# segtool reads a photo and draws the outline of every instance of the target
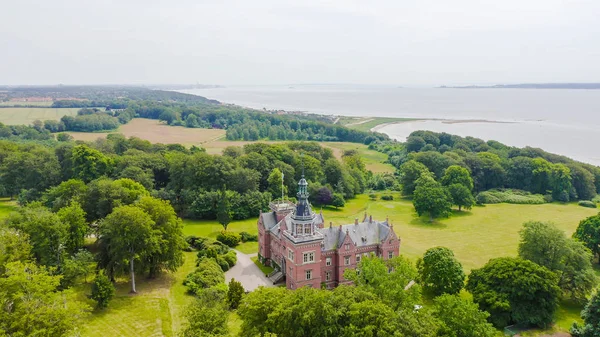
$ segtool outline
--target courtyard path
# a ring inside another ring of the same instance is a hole
[[[250,258],[257,254],[253,254],[247,255],[236,250],[237,260],[236,265],[225,273],[227,283],[229,283],[232,278],[234,278],[241,283],[246,291],[252,291],[260,286],[273,287],[273,284],[255,264]]]

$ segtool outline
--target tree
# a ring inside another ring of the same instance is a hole
[[[105,274],[103,270],[100,270],[96,276],[92,284],[91,295],[91,299],[97,302],[97,307],[100,309],[106,308],[111,300],[115,293],[115,288],[113,284],[110,280]]]
[[[570,169],[566,166],[562,164],[555,164],[552,166],[551,177],[552,195],[553,199],[557,201],[568,202],[570,199],[570,193],[572,188],[571,179],[571,174]]]
[[[158,231],[154,229],[155,223],[150,216],[140,208],[132,206],[121,206],[116,208],[100,223],[99,238],[102,242],[101,247],[106,250],[106,255],[109,260],[118,264],[121,261],[128,261],[131,281],[131,292],[136,294],[135,281],[135,261],[143,261],[149,256],[156,253],[159,249],[160,239],[160,235]]]
[[[421,216],[426,213],[429,214],[430,222],[433,222],[434,218],[442,216],[448,216],[450,212],[451,206],[450,197],[448,191],[444,188],[429,175],[424,173],[417,181],[417,182],[413,197],[413,205],[418,215]]]
[[[456,295],[444,294],[434,299],[434,316],[441,321],[440,336],[461,337],[493,337],[498,335],[498,331],[486,319],[491,315],[484,311],[479,310],[479,307],[472,300],[464,299]]]
[[[132,204],[140,198],[150,194],[141,184],[130,179],[124,178],[113,180],[106,178],[102,178],[93,181],[88,184],[87,192],[83,202],[83,207],[86,213],[87,220],[91,222],[101,219],[105,217],[112,212],[115,207]]]
[[[274,168],[269,175],[267,180],[268,184],[268,191],[271,192],[273,199],[279,198],[283,195],[287,195],[287,187],[283,184],[284,180],[283,181],[284,177],[282,173],[278,168]]]
[[[353,281],[355,285],[377,296],[395,310],[402,308],[411,308],[421,300],[421,287],[413,282],[418,276],[417,270],[411,262],[402,256],[399,256],[385,261],[380,258],[375,257],[362,259],[357,267],[358,272],[352,269],[346,269],[344,275],[344,279]]]
[[[230,204],[230,199],[224,186],[223,188],[219,193],[219,198],[217,204],[217,221],[223,226],[224,230],[227,230],[227,225],[231,222],[232,212]]]
[[[339,161],[334,158],[331,158],[324,162],[323,170],[327,184],[334,185],[342,179],[343,171],[342,166]]]
[[[461,264],[454,256],[453,252],[449,249],[445,247],[435,247],[427,250],[422,259],[418,260],[417,265],[419,276],[425,290],[430,292],[436,296],[444,294],[458,294],[464,285],[464,281],[466,277]]]
[[[228,325],[228,320],[229,314],[226,306],[222,301],[200,294],[200,297],[194,300],[187,308],[185,314],[187,322],[182,331],[182,336],[215,337],[224,337],[229,336]]]
[[[88,251],[82,250],[71,256],[65,259],[63,264],[61,267],[61,273],[63,276],[60,285],[63,290],[74,285],[79,278],[84,277],[86,283],[87,281],[87,276],[93,272],[94,268],[94,255]]]
[[[72,160],[73,176],[86,182],[89,182],[102,176],[110,173],[113,164],[111,159],[99,151],[91,148],[86,145],[78,145],[72,148]]]
[[[334,193],[331,201],[331,205],[335,207],[335,208],[344,207],[345,203],[345,200],[342,194],[340,193]]]
[[[582,312],[581,315],[585,323],[581,326],[575,322],[571,330],[571,334],[575,337],[595,337],[600,336],[600,291],[592,296]]]
[[[320,205],[328,205],[332,203],[333,198],[333,194],[331,190],[325,186],[323,186],[317,190],[316,194],[314,198],[315,202]]]
[[[473,189],[473,181],[469,172],[466,168],[456,165],[452,165],[446,169],[444,175],[441,180],[442,186],[450,186],[456,184],[460,184],[466,187],[469,192]]]
[[[600,258],[600,215],[597,215],[586,218],[579,223],[578,227],[572,237],[584,243],[591,251],[594,256]]]
[[[80,250],[84,245],[86,236],[88,232],[88,227],[85,216],[85,213],[78,202],[72,202],[70,205],[60,209],[57,214],[60,219],[67,227],[67,235],[65,245],[66,252],[70,255],[74,254]]]
[[[421,137],[417,136],[409,136],[405,144],[407,153],[408,152],[419,152],[426,144],[425,140]]]
[[[46,191],[42,198],[44,204],[55,212],[69,205],[73,202],[77,202],[81,203],[83,202],[87,192],[87,185],[81,180],[73,179],[61,182],[59,185],[52,187]]]
[[[242,299],[242,297],[245,291],[241,283],[233,278],[230,282],[227,294],[227,302],[229,306],[230,309],[237,309]]]
[[[583,200],[591,200],[596,194],[595,178],[593,174],[589,171],[580,165],[574,163],[570,163],[566,165],[569,168],[572,181],[573,188],[575,189],[578,199]]]
[[[591,261],[592,257],[591,252],[581,243],[566,237],[565,233],[556,227],[554,224],[545,222],[528,222],[524,224],[524,228],[520,231],[521,239],[519,246],[519,256],[525,259],[532,261],[553,271],[559,276],[559,286],[565,293],[578,300],[585,300],[587,295],[592,291],[596,283],[595,276]]]
[[[416,187],[416,181],[425,173],[432,174],[427,167],[421,163],[413,160],[410,160],[402,165],[400,168],[400,183],[402,186],[402,194],[408,196],[413,194]]]
[[[64,259],[65,251],[64,250],[68,235],[68,227],[62,222],[57,214],[51,212],[39,203],[32,203],[24,207],[20,208],[18,212],[11,214],[7,220],[8,226],[28,235],[32,247],[31,251],[33,256],[38,263],[42,265],[59,267]]]
[[[27,235],[14,229],[6,228],[0,226],[0,278],[5,274],[5,267],[8,263],[21,261],[22,262],[28,261],[31,257],[31,247]]]
[[[176,271],[183,263],[183,250],[187,247],[182,230],[183,228],[182,221],[177,217],[173,208],[168,201],[166,201],[147,196],[141,198],[135,205],[148,214],[154,223],[153,228],[154,232],[158,235],[159,242],[158,250],[152,252],[145,256],[142,267],[148,270],[148,276],[151,278],[155,277],[161,270]]]
[[[544,328],[551,323],[559,302],[560,294],[557,275],[548,269],[530,261],[517,258],[504,257],[504,258],[491,259],[483,268],[472,270],[467,282],[466,289],[473,294],[473,300],[484,310],[490,313],[490,320],[496,327],[501,328],[511,324],[521,324],[532,325]]]
[[[465,186],[459,183],[448,186],[448,191],[453,205],[457,205],[460,212],[464,208],[468,210],[472,208],[475,203],[475,199],[472,194],[470,190]]]
[[[19,262],[6,263],[6,272],[4,277],[0,277],[0,303],[5,303],[0,308],[0,335],[13,336],[42,336],[57,337],[71,335],[81,323],[83,318],[87,315],[89,308],[84,304],[75,300],[71,293],[58,290],[60,276],[52,275],[46,268],[41,268],[30,262]]]

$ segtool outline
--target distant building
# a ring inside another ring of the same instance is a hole
[[[328,227],[324,227],[324,218],[322,213],[317,214],[313,212],[308,201],[307,182],[304,177],[298,182],[297,204],[286,201],[275,201],[270,204],[271,211],[260,214],[257,225],[258,227],[259,259],[263,264],[272,266],[276,270],[270,277],[272,281],[277,282],[285,278],[287,289],[295,289],[305,286],[319,288],[324,284],[328,289],[351,281],[343,279],[343,274],[346,268],[355,268],[362,258],[373,254],[386,260],[399,255],[400,240],[387,220],[382,222],[373,220],[370,216],[365,215],[361,222],[356,218],[355,223],[333,227],[330,222]]]

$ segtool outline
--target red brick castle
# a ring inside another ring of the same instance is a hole
[[[275,283],[285,278],[287,289],[296,289],[304,286],[332,288],[351,281],[343,279],[343,273],[346,268],[355,268],[362,257],[372,254],[387,260],[399,254],[400,240],[387,220],[382,222],[376,221],[366,214],[360,223],[357,218],[354,223],[333,227],[330,221],[328,228],[324,226],[324,218],[322,213],[317,214],[313,212],[308,201],[307,182],[304,177],[298,182],[297,204],[286,201],[275,201],[270,204],[271,211],[260,214],[258,221],[259,260],[264,264],[274,267],[275,271],[270,277]]]

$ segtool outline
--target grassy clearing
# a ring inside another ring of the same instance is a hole
[[[375,117],[341,117],[338,123],[342,125],[346,126],[350,128],[362,131],[370,131],[374,128],[380,125],[385,124],[402,122],[418,120],[414,118],[397,118]]]
[[[7,125],[29,125],[36,120],[57,120],[66,115],[75,116],[80,108],[57,108],[59,109],[44,107],[37,108],[23,107],[10,107],[8,108],[0,108],[0,122],[1,122]]]
[[[340,159],[344,151],[351,150],[355,150],[359,153],[365,164],[366,168],[374,173],[393,173],[396,169],[390,164],[384,163],[387,159],[387,155],[373,150],[370,150],[367,145],[355,143],[339,142],[321,142],[320,144],[324,147],[330,148],[334,151],[334,155]]]

